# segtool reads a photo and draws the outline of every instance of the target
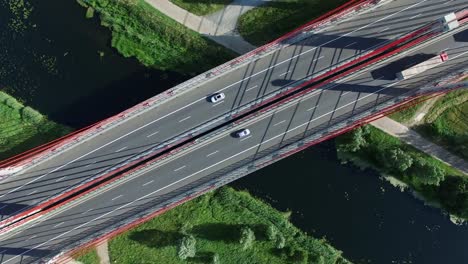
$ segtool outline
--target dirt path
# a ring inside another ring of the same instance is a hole
[[[102,242],[95,248],[100,259],[100,264],[110,264],[110,260],[108,250],[108,241],[106,240]]]

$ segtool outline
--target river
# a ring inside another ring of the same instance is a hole
[[[245,189],[267,201],[280,210],[291,210],[293,223],[315,237],[325,237],[348,258],[358,263],[468,263],[468,226],[455,226],[440,210],[426,206],[408,192],[402,192],[379,177],[377,172],[370,170],[362,171],[351,165],[342,165],[337,159],[333,141],[328,141],[267,167],[232,184],[237,188]],[[12,16],[5,6],[13,0],[0,1],[0,86],[18,98],[49,116],[52,120],[77,128],[109,116],[182,82],[189,77],[172,72],[164,72],[143,67],[136,60],[124,58],[110,47],[110,34],[108,30],[100,26],[97,18],[85,20],[85,10],[76,4],[74,0],[31,0],[33,9],[25,24],[26,30],[11,27]]]

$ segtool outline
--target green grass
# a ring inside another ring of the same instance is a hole
[[[75,261],[76,260],[84,264],[98,264],[100,263],[100,259],[95,249],[94,249],[78,253],[78,257],[75,257]]]
[[[102,24],[112,30],[112,46],[118,50],[124,57],[136,57],[142,64],[159,69],[194,74],[202,72],[233,58],[235,54],[194,32],[164,15],[142,0],[111,1],[107,0],[78,0],[78,2],[87,8],[92,7],[100,16]]]
[[[31,108],[23,105],[11,96],[3,92],[0,92],[0,160],[14,155],[57,138],[70,132],[72,130],[57,124],[49,120],[38,112]]]
[[[209,263],[214,254],[219,254],[220,263],[227,264],[250,263],[268,264],[283,263],[350,263],[341,256],[341,252],[333,248],[323,239],[316,239],[309,236],[292,225],[288,220],[289,214],[280,212],[263,202],[242,191],[237,191],[229,187],[223,187],[222,189],[209,193],[177,207],[149,221],[134,229],[122,234],[111,240],[109,244],[111,263],[129,264],[158,263],[170,264],[183,263]],[[183,235],[193,235],[196,239],[196,256],[185,261],[177,259],[177,243]],[[252,247],[244,250],[239,242],[241,228],[247,226],[255,232],[255,240]],[[275,249],[275,241],[268,240],[266,228],[272,225],[287,240],[284,249]]]
[[[239,32],[246,40],[255,45],[262,45],[271,41],[325,13],[326,12],[335,8],[346,2],[346,0],[329,0],[325,1],[321,0],[276,0],[268,3],[262,6],[253,9],[247,12],[240,17],[238,26]]]
[[[338,137],[336,140],[339,158],[345,161],[351,161],[362,167],[372,167],[387,175],[391,175],[406,183],[423,196],[426,200],[439,205],[450,213],[466,219],[468,219],[468,178],[465,174],[401,141],[397,138],[389,135],[371,126],[366,126],[363,130],[361,128]],[[422,174],[420,169],[415,162],[420,160],[426,164],[425,169],[429,168],[428,172],[439,171],[439,181],[432,183],[428,183],[424,181],[426,169]],[[397,162],[393,162],[390,158],[395,149],[401,150],[403,157]],[[446,193],[459,193],[451,198],[458,206],[447,206]],[[352,142],[357,138],[361,139],[358,149],[350,150],[349,145],[356,146]],[[402,169],[398,165],[406,162],[409,160],[413,161],[408,168]],[[354,137],[351,135],[362,135],[362,137]],[[459,185],[453,184],[454,181]]]
[[[233,1],[231,0],[170,0],[171,2],[188,11],[192,13],[197,15],[202,16],[212,13],[222,9],[227,5],[228,5]]]
[[[398,122],[403,123],[407,123],[413,119],[416,112],[424,105],[425,101],[415,105],[398,111],[399,112],[392,113],[392,114],[388,116]]]

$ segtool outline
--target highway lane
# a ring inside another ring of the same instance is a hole
[[[338,61],[346,60],[364,47],[369,48],[395,36],[395,32],[390,30],[382,30],[396,19],[400,21],[402,17],[411,15],[421,8],[430,8],[425,20],[406,21],[407,26],[399,30],[399,34],[406,32],[420,26],[427,21],[459,8],[462,1],[455,1],[448,6],[442,1],[426,1],[403,1],[394,1],[377,10],[333,27],[335,33],[329,35],[325,32],[269,55],[255,62],[240,68],[209,82],[187,94],[129,121],[125,124],[81,145],[14,178],[3,182],[0,188],[0,211],[3,218],[15,213],[29,205],[36,204],[61,191],[112,166],[148,148],[172,138],[175,131],[184,132],[200,124],[246,104],[256,99],[276,91],[289,83],[329,68]],[[226,93],[226,100],[215,105],[207,103],[206,96],[218,90]],[[379,38],[359,37],[375,33],[375,31],[381,31]]]
[[[467,67],[468,43],[455,42],[452,36],[420,51],[405,55],[408,59],[417,54],[436,54],[445,49],[449,55],[449,61],[412,79],[399,81],[390,78],[374,80],[373,72],[387,66],[375,66],[373,70],[367,70],[353,76],[347,81],[338,82],[327,89],[318,89],[289,105],[258,118],[236,126],[196,149],[181,155],[174,160],[168,160],[152,170],[119,186],[93,197],[89,200],[56,215],[49,219],[43,219],[30,228],[0,242],[1,263],[18,263],[19,259],[23,258],[23,263],[30,263],[37,260],[40,256],[46,255],[84,236],[90,235],[111,224],[133,214],[132,210],[158,199],[176,193],[179,188],[196,181],[216,176],[216,172],[234,163],[254,157],[261,151],[284,142],[293,137],[300,136],[305,132],[337,120],[350,113],[357,114],[373,107],[373,103],[383,96],[394,96],[405,93],[410,89],[423,85],[430,80],[438,78],[453,67]],[[242,139],[232,138],[231,132],[247,126],[252,132],[252,136]],[[405,64],[404,60],[396,58],[392,60]],[[364,110],[360,106],[367,106]],[[17,255],[23,253],[23,257]]]

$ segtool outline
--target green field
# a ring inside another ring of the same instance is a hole
[[[102,24],[112,30],[112,46],[126,57],[135,57],[142,63],[147,66],[163,70],[168,70],[191,74],[193,75],[202,72],[229,60],[235,57],[234,53],[192,31],[161,13],[142,0],[111,1],[107,0],[78,0],[78,2],[87,8],[91,7],[99,14]]]
[[[111,262],[123,264],[162,263],[166,264],[185,263],[217,263],[230,264],[247,263],[251,264],[300,263],[350,263],[341,256],[341,252],[333,248],[323,239],[316,239],[309,236],[291,224],[288,219],[290,214],[277,211],[267,204],[253,197],[249,194],[226,187],[209,193],[177,207],[149,221],[134,229],[120,235],[110,241],[109,246]],[[184,260],[178,258],[178,251],[182,237],[195,237],[195,255]],[[241,242],[241,230],[251,230],[250,243]],[[215,256],[219,257],[218,262],[214,261]]]
[[[170,0],[171,2],[188,11],[192,13],[197,15],[202,16],[212,13],[222,9],[227,5],[228,5],[233,1],[231,0]]]
[[[354,130],[337,138],[336,140],[338,153],[340,159],[346,161],[351,161],[362,167],[371,167],[380,171],[384,174],[393,176],[407,184],[420,194],[427,200],[434,204],[438,204],[450,213],[462,218],[468,219],[468,177],[459,171],[403,142],[398,139],[370,126],[366,126]]]
[[[31,108],[23,105],[14,98],[4,92],[0,92],[0,160],[17,154],[34,147],[48,142],[68,133],[72,130],[57,124],[49,120],[38,112]]]
[[[255,45],[263,45],[308,22],[330,10],[335,8],[346,2],[346,0],[330,0],[326,1],[320,0],[280,0],[269,2],[262,6],[253,9],[247,12],[240,17],[238,27],[239,32],[246,40]]]

